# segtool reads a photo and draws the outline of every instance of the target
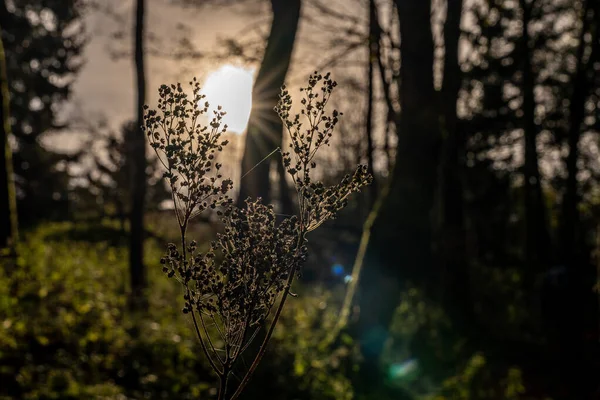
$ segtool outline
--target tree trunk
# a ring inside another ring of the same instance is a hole
[[[447,15],[444,28],[445,58],[441,98],[444,145],[442,155],[440,183],[442,200],[441,260],[445,285],[444,302],[448,307],[455,322],[464,329],[473,312],[470,294],[468,264],[466,254],[466,233],[464,223],[464,173],[466,154],[466,146],[464,134],[458,127],[457,101],[462,81],[462,73],[459,65],[458,56],[461,18],[463,4],[462,0],[448,1],[447,8]]]
[[[433,100],[436,96],[433,84],[433,60],[434,48],[430,22],[431,6],[429,1],[396,0],[400,21],[401,49],[401,86],[400,101],[402,112],[399,129],[397,152],[389,194],[374,224],[372,236],[368,246],[364,274],[360,281],[360,314],[357,333],[364,360],[361,368],[360,391],[367,392],[377,385],[383,375],[378,369],[378,361],[398,299],[401,287],[408,281],[418,284],[425,289],[433,289],[438,273],[434,273],[432,251],[432,225],[431,218],[437,181],[439,142],[439,113]]]
[[[585,113],[585,105],[589,92],[589,75],[594,73],[593,66],[594,60],[598,55],[598,45],[592,43],[590,51],[586,51],[585,35],[591,35],[593,43],[598,40],[598,5],[592,8],[593,0],[584,1],[583,20],[577,55],[577,65],[572,86],[573,90],[570,97],[568,143],[569,151],[566,161],[567,178],[563,205],[561,227],[562,260],[567,269],[567,288],[560,302],[560,309],[555,310],[554,316],[558,321],[558,335],[556,345],[562,356],[559,364],[571,366],[565,370],[565,380],[569,386],[569,394],[575,398],[592,398],[597,382],[598,368],[593,366],[589,355],[593,353],[593,347],[597,347],[597,342],[586,338],[586,332],[593,332],[596,328],[596,299],[592,290],[596,277],[586,241],[582,233],[578,208],[579,202],[577,175],[579,171],[577,164],[580,154],[578,149]],[[596,21],[590,30],[590,21]]]
[[[550,238],[546,221],[545,205],[541,185],[541,179],[538,162],[537,141],[538,128],[535,122],[535,100],[534,96],[535,78],[532,63],[533,50],[530,46],[529,26],[533,5],[525,0],[520,0],[522,12],[522,57],[523,61],[522,80],[523,112],[523,122],[525,149],[525,157],[523,169],[525,203],[525,228],[526,234],[525,241],[526,275],[530,284],[532,283],[535,275],[547,268],[551,252]]]
[[[579,219],[578,205],[579,201],[577,180],[579,152],[578,146],[581,135],[581,127],[585,113],[585,102],[588,88],[587,84],[588,64],[593,55],[590,55],[588,61],[584,60],[586,46],[584,38],[589,29],[588,6],[586,5],[583,15],[582,29],[579,38],[579,47],[577,53],[577,65],[575,74],[573,78],[573,89],[570,100],[569,115],[569,128],[567,140],[569,151],[565,164],[567,173],[565,193],[563,198],[562,211],[562,241],[563,253],[562,258],[567,262],[575,257],[579,253],[578,244],[582,239],[579,227]]]
[[[8,27],[8,12],[4,1],[0,1],[0,143],[2,147],[0,150],[0,249],[8,248],[10,252],[14,254],[15,250],[15,245],[18,239],[18,234],[16,204],[14,181],[14,176],[12,166],[12,153],[9,142],[9,137],[11,133],[10,110],[10,93],[9,89],[5,53],[1,32]]]
[[[241,164],[241,177],[238,204],[242,206],[247,197],[261,197],[265,203],[271,203],[271,194],[270,173],[272,162],[280,162],[279,156],[274,156],[273,160],[265,158],[277,148],[282,147],[283,133],[283,126],[276,113],[273,109],[277,103],[281,87],[284,83],[290,63],[299,22],[301,4],[300,0],[271,0],[273,19],[265,53],[253,89],[253,104],[246,136],[244,153]],[[281,213],[291,213],[292,204],[287,184],[284,180],[280,186],[286,190],[280,190]],[[280,173],[279,180],[285,179],[285,174]]]
[[[373,132],[374,119],[373,116],[373,99],[374,95],[373,91],[374,71],[375,64],[379,55],[379,43],[378,18],[375,0],[369,0],[369,27],[367,67],[367,97],[366,133],[367,151],[367,166],[370,173],[373,174],[373,181],[369,188],[369,205],[371,206],[374,202],[378,192],[377,181],[374,172],[374,155]]]
[[[146,286],[146,273],[143,261],[143,252],[144,236],[143,221],[145,205],[146,179],[146,147],[145,138],[141,127],[143,122],[143,106],[145,102],[145,93],[146,89],[144,59],[144,32],[145,0],[137,0],[134,31],[135,63],[137,97],[136,112],[136,125],[129,144],[130,153],[128,159],[131,166],[130,170],[132,198],[130,216],[130,251],[129,255],[132,298],[133,304],[139,306],[144,303],[144,296],[143,292]]]

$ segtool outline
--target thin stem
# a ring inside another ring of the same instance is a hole
[[[244,352],[251,344],[258,333],[260,329],[261,328],[256,328],[252,335],[251,335],[249,339],[244,345],[238,352],[236,355],[236,358],[244,353]]]
[[[329,331],[324,340],[320,345],[322,347],[327,347],[335,341],[342,330],[347,326],[352,306],[363,268],[366,255],[367,248],[371,240],[371,236],[373,225],[376,219],[380,214],[381,209],[385,201],[389,195],[390,187],[390,182],[392,182],[393,172],[392,173],[379,195],[363,226],[363,232],[361,236],[359,247],[352,269],[351,280],[343,302],[342,308],[338,314],[339,316],[334,328]]]
[[[224,369],[223,373],[219,378],[219,384],[218,395],[217,400],[223,400],[226,398],[227,384],[229,372],[229,368],[226,366]]]
[[[233,359],[236,360],[241,350],[249,327],[250,321],[251,312],[248,312],[244,325],[243,331],[242,331],[238,346],[237,347],[237,352],[235,349],[232,357]],[[249,308],[251,311],[254,307],[255,301],[253,300]]]
[[[191,312],[192,318],[196,333],[201,344],[202,349],[206,356],[211,366],[216,373],[221,377],[222,373],[213,360],[210,354],[202,336],[199,327],[195,314],[194,306],[192,303],[192,298],[190,289],[187,287],[187,283],[183,284],[186,288],[186,289],[190,305],[191,305]],[[180,225],[180,229],[182,246],[182,252],[184,263],[187,259],[186,248],[186,241],[185,237],[187,228],[187,220],[184,219],[183,223]],[[217,358],[219,357],[215,350],[215,354],[217,354]],[[207,334],[208,337],[208,331]]]
[[[210,315],[211,319],[212,319],[217,330],[219,334],[223,341],[227,340],[226,339],[219,326],[220,325],[218,325],[213,313],[211,311]]]
[[[217,360],[222,364],[220,365],[224,365],[224,362],[219,355],[210,337],[210,335],[207,328],[203,317],[201,312],[200,314],[200,318],[203,330],[207,338],[208,344],[209,342],[210,347],[216,356]]]
[[[281,149],[282,148],[278,147],[266,156],[260,161],[255,165],[240,178],[240,180],[243,179],[256,168],[267,159],[272,155],[278,151],[281,151]]]
[[[224,372],[219,369],[213,360],[209,353],[203,338],[202,337],[198,324],[196,319],[194,310],[192,310],[191,315],[192,313],[192,318],[196,332],[201,344],[202,349],[206,356],[210,364],[213,369],[220,377],[222,376]]]

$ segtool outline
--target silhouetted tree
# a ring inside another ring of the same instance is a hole
[[[7,2],[7,12],[2,32],[6,56],[9,84],[12,130],[18,144],[13,150],[13,161],[20,219],[24,225],[41,219],[62,218],[68,216],[68,204],[67,185],[69,178],[66,168],[56,166],[75,160],[78,155],[67,155],[44,148],[40,141],[47,132],[65,127],[65,123],[56,119],[60,107],[70,96],[72,85],[82,64],[81,54],[85,44],[84,26],[82,16],[84,2],[79,0],[51,1],[34,0],[28,1]]]
[[[365,137],[367,146],[367,166],[371,174],[375,177],[374,170],[374,155],[375,155],[373,135],[374,119],[373,113],[374,105],[374,75],[378,57],[380,52],[378,47],[380,38],[379,31],[377,10],[375,0],[369,0],[369,26],[367,66],[367,108]],[[374,181],[369,189],[370,197],[369,201],[371,205],[374,202],[377,195],[377,181],[374,177]]]
[[[126,140],[135,135],[136,122],[128,121],[122,125],[120,132],[113,132],[100,125],[92,125],[85,129],[93,139],[89,146],[92,160],[87,168],[78,175],[85,179],[85,184],[75,186],[77,194],[73,193],[74,201],[77,211],[84,215],[99,219],[107,217],[117,219],[120,223],[122,232],[126,233],[126,223],[130,214],[132,197],[130,184],[131,176],[129,169],[131,164],[128,160],[129,153]],[[150,155],[147,160],[146,175],[146,212],[158,210],[163,201],[171,199],[171,195],[157,173],[158,160]]]
[[[586,103],[589,96],[593,73],[597,74],[592,65],[597,59],[600,22],[600,7],[596,0],[583,0],[580,13],[580,30],[577,50],[575,54],[576,66],[570,82],[568,117],[567,142],[569,152],[565,160],[566,178],[561,217],[562,263],[566,266],[567,290],[563,292],[562,301],[554,318],[558,319],[558,343],[556,343],[561,362],[572,367],[565,371],[565,380],[569,388],[569,395],[575,398],[591,398],[593,394],[597,395],[597,380],[598,368],[589,356],[597,345],[598,333],[586,339],[590,332],[597,330],[597,297],[592,293],[592,288],[597,279],[595,268],[590,259],[590,243],[582,229],[579,207],[581,202],[580,189],[577,177],[581,169],[578,164],[581,159],[579,148],[582,134]]]
[[[594,26],[590,20],[596,14],[591,4],[594,0],[585,0],[582,12],[582,21],[576,56],[576,68],[571,80],[572,87],[569,105],[569,120],[567,138],[569,152],[565,164],[567,174],[565,192],[563,199],[562,222],[562,232],[561,241],[563,249],[563,257],[565,261],[572,260],[581,256],[578,243],[582,243],[582,234],[579,223],[580,219],[578,207],[580,197],[578,191],[577,175],[579,171],[577,163],[580,157],[579,146],[585,114],[585,106],[591,82],[590,75],[594,73],[592,64],[598,50],[594,43],[597,39],[597,22]],[[585,35],[590,35],[591,40],[586,44]]]
[[[522,77],[521,81],[523,126],[525,156],[523,168],[525,203],[525,216],[526,248],[525,253],[528,266],[528,277],[547,268],[551,249],[550,237],[547,226],[545,204],[542,190],[537,143],[539,127],[535,120],[536,118],[535,112],[536,104],[535,96],[536,78],[532,63],[534,49],[530,33],[533,9],[536,1],[520,0],[521,16],[521,46]]]
[[[400,78],[402,85],[400,100],[402,115],[400,120],[396,158],[389,194],[375,223],[367,252],[365,271],[360,283],[361,290],[359,327],[361,348],[365,360],[361,372],[361,379],[366,381],[368,386],[381,379],[378,362],[403,281],[416,280],[433,289],[437,281],[432,252],[432,226],[431,215],[434,204],[439,156],[440,136],[433,77],[433,61],[434,47],[430,22],[431,2],[417,2],[406,0],[397,0],[396,4],[400,20],[401,54]]]
[[[4,48],[2,36],[0,39],[0,147],[0,249],[5,248],[9,248],[13,252],[18,236],[16,201],[14,187],[14,179],[12,165],[12,153],[9,138],[11,134],[10,109],[10,97],[6,63],[6,54]],[[0,1],[0,30],[4,30],[8,21],[8,13],[6,7],[5,0]]]
[[[300,16],[301,0],[271,0],[273,15],[271,29],[262,62],[255,80],[253,91],[253,106],[250,117],[245,142],[245,148],[241,164],[241,173],[244,177],[240,182],[240,186],[238,202],[243,202],[248,197],[262,197],[265,204],[271,201],[270,175],[272,160],[263,161],[266,157],[283,143],[283,126],[273,109],[277,102],[280,89],[284,83],[291,59]],[[283,177],[282,168],[278,168],[281,183],[280,190],[281,209],[289,211],[291,207],[291,200]],[[281,164],[279,159],[275,157],[276,163]]]
[[[444,25],[444,55],[443,80],[441,90],[441,107],[443,142],[440,175],[441,216],[440,261],[443,265],[443,278],[445,285],[444,303],[448,305],[456,321],[461,320],[463,329],[472,317],[472,300],[470,296],[470,280],[468,270],[469,265],[466,252],[465,207],[464,189],[466,152],[466,139],[457,114],[457,103],[463,80],[458,58],[462,10],[463,4],[462,0],[447,2],[446,19]]]
[[[137,0],[134,23],[134,60],[136,79],[136,125],[129,136],[125,138],[130,152],[128,157],[129,165],[131,193],[130,230],[130,247],[129,251],[130,279],[133,303],[139,305],[143,303],[143,291],[146,286],[146,272],[143,259],[144,251],[144,210],[146,190],[146,142],[142,128],[145,99],[146,95],[146,84],[144,60],[145,0]]]

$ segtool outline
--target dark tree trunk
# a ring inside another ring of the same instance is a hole
[[[145,138],[141,127],[143,122],[143,106],[145,102],[146,89],[144,59],[144,32],[145,0],[137,0],[135,19],[135,43],[135,67],[137,96],[136,113],[136,125],[129,144],[130,153],[127,160],[130,164],[131,188],[132,195],[130,217],[130,251],[129,255],[132,296],[133,304],[140,305],[144,303],[144,296],[143,292],[146,285],[146,273],[143,261],[143,254],[144,234],[143,221],[145,205],[146,179],[146,147]]]
[[[369,29],[367,67],[367,97],[366,133],[367,155],[367,166],[370,173],[373,174],[374,179],[369,188],[369,204],[373,204],[377,195],[377,181],[374,174],[374,155],[373,132],[373,99],[374,95],[373,91],[374,71],[375,64],[379,55],[379,42],[378,19],[376,6],[374,0],[369,0]]]
[[[18,239],[17,214],[13,171],[12,166],[12,153],[9,142],[9,137],[11,133],[9,89],[4,44],[3,46],[2,30],[7,29],[8,21],[8,12],[4,1],[0,1],[0,145],[2,148],[0,150],[0,249],[7,248],[14,254],[15,246]]]
[[[562,258],[567,262],[575,257],[579,253],[578,244],[582,239],[579,227],[580,218],[578,210],[579,200],[577,178],[578,171],[577,162],[579,158],[579,151],[578,147],[581,134],[581,127],[585,113],[585,103],[588,89],[587,85],[588,81],[587,77],[588,73],[589,63],[594,54],[591,54],[586,62],[584,58],[586,46],[584,38],[589,31],[589,19],[587,15],[589,8],[586,4],[583,19],[582,29],[579,39],[579,47],[577,53],[577,65],[575,74],[573,78],[573,90],[571,94],[569,112],[569,128],[567,140],[569,151],[565,164],[567,172],[566,185],[562,208]]]
[[[458,59],[461,17],[463,4],[462,0],[448,1],[446,19],[444,29],[445,56],[444,61],[444,71],[441,96],[443,138],[445,138],[442,156],[440,182],[442,199],[441,260],[445,285],[444,302],[451,312],[454,321],[464,328],[472,316],[472,305],[470,293],[468,266],[466,254],[466,235],[464,223],[464,171],[466,155],[466,146],[464,134],[458,126],[457,105],[458,96],[462,81],[462,75]]]
[[[522,58],[523,62],[522,79],[523,113],[523,122],[525,149],[525,158],[523,167],[525,204],[525,245],[526,275],[530,284],[534,278],[535,274],[545,270],[550,259],[550,238],[546,221],[545,205],[541,185],[541,179],[538,162],[537,141],[538,127],[535,121],[535,100],[534,96],[535,78],[532,63],[533,52],[529,32],[529,26],[533,4],[525,0],[520,0],[522,15]]]
[[[273,19],[265,53],[253,89],[253,104],[246,136],[244,152],[241,165],[241,176],[238,204],[242,205],[247,197],[261,197],[265,203],[269,203],[271,199],[271,193],[270,174],[272,162],[281,162],[276,154],[273,159],[263,160],[277,148],[282,146],[283,132],[283,126],[276,113],[273,109],[277,103],[281,87],[284,83],[291,59],[300,16],[301,0],[271,0]],[[280,195],[282,213],[290,213],[292,206],[291,199],[287,185],[284,180],[280,186]],[[286,178],[280,173],[279,180]]]
[[[432,227],[431,218],[437,181],[439,145],[439,113],[433,100],[436,96],[433,84],[433,60],[434,48],[430,22],[431,6],[430,1],[396,0],[400,21],[401,49],[401,86],[400,101],[402,112],[399,129],[397,152],[389,194],[375,223],[367,252],[364,274],[360,281],[360,314],[357,333],[364,359],[362,367],[359,391],[368,392],[381,382],[382,372],[378,370],[378,362],[392,316],[398,303],[398,295],[403,284],[408,281],[417,283],[426,290],[436,286],[436,275],[433,267],[432,248]]]
[[[598,366],[594,366],[590,356],[598,346],[597,342],[586,337],[586,332],[593,332],[596,328],[596,298],[592,290],[595,283],[595,273],[590,257],[589,250],[582,232],[578,208],[579,202],[577,175],[579,171],[577,164],[580,154],[578,149],[585,113],[585,105],[589,92],[589,76],[594,73],[593,64],[598,55],[598,18],[598,3],[593,0],[584,1],[583,20],[577,55],[577,65],[573,80],[570,100],[568,142],[569,151],[566,161],[567,178],[563,203],[561,227],[562,260],[567,269],[567,289],[563,294],[559,308],[554,315],[558,322],[558,335],[556,345],[563,357],[558,364],[571,366],[565,370],[565,380],[569,386],[569,395],[573,398],[591,398],[597,387]],[[585,35],[591,35],[591,49],[585,42]]]

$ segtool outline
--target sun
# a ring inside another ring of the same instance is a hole
[[[224,122],[228,125],[228,131],[234,132],[240,134],[244,132],[247,126],[251,110],[252,100],[253,69],[247,69],[228,64],[222,66],[217,70],[209,74],[206,79],[202,88],[202,91],[210,105],[210,109],[213,110],[220,105],[227,114],[224,118]]]

